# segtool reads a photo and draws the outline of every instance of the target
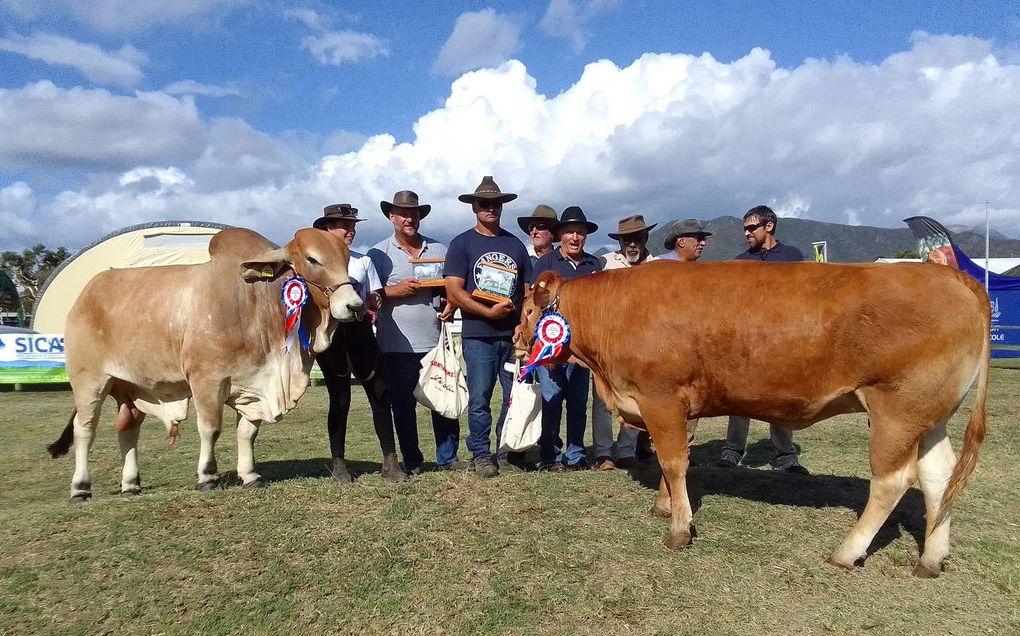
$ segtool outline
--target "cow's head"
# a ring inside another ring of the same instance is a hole
[[[520,324],[518,328],[519,334],[516,344],[516,357],[526,360],[534,344],[536,324],[545,313],[556,310],[558,305],[560,290],[565,281],[562,276],[552,271],[546,271],[541,274],[536,281],[530,293],[526,296],[522,307]],[[569,343],[561,355],[554,361],[558,364],[569,358]]]
[[[306,228],[297,231],[293,239],[280,249],[269,251],[241,264],[242,277],[248,282],[274,280],[290,269],[307,281],[311,302],[319,308],[320,312],[307,312],[309,321],[306,325],[314,332],[313,349],[317,354],[329,347],[337,322],[351,322],[364,317],[365,304],[354,290],[348,276],[349,250],[340,238],[328,232],[316,229]]]

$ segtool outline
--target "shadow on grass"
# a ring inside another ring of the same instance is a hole
[[[687,476],[687,486],[692,508],[695,513],[700,508],[705,495],[720,495],[771,504],[818,508],[838,507],[851,509],[860,517],[869,496],[870,480],[857,477],[816,474],[808,476],[791,474],[775,470],[756,470],[745,468],[719,468],[715,464],[724,443],[720,440],[693,446],[691,452],[692,463]],[[912,487],[906,493],[875,538],[868,552],[869,556],[907,533],[914,539],[919,549],[923,546],[925,509],[922,492]],[[630,476],[644,487],[657,491],[661,476],[660,466],[653,460],[646,469],[631,471]],[[768,439],[747,449],[748,466],[767,466],[774,450]]]

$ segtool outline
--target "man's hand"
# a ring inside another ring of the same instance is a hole
[[[499,320],[510,315],[514,307],[512,302],[510,299],[506,299],[499,302],[488,309],[485,317],[491,320]]]
[[[393,298],[403,298],[411,296],[418,291],[421,287],[420,281],[413,278],[407,278],[394,285],[386,287],[386,296]]]
[[[443,304],[442,308],[438,314],[438,319],[444,322],[448,322],[453,321],[456,308],[452,303],[447,302]]]
[[[382,296],[377,292],[374,291],[369,294],[368,299],[368,307],[370,311],[374,313],[374,312],[378,311],[382,304]]]

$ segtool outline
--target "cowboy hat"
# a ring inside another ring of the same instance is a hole
[[[328,226],[330,221],[344,219],[353,220],[355,223],[366,220],[357,218],[358,210],[347,203],[340,203],[326,206],[323,208],[324,215],[316,219],[313,223],[313,228],[320,229],[324,229]]]
[[[419,204],[419,200],[418,195],[414,192],[409,190],[405,190],[394,193],[392,202],[381,201],[380,206],[384,215],[388,218],[393,208],[417,209],[421,219],[425,218],[431,210],[431,205],[427,204]]]
[[[476,200],[482,199],[487,200],[497,200],[501,203],[506,203],[517,198],[517,195],[512,193],[504,193],[500,191],[499,187],[494,181],[492,176],[484,176],[479,186],[475,189],[474,193],[462,194],[458,198],[461,202],[468,203],[472,203]]]
[[[657,226],[657,222],[647,226],[642,214],[625,217],[618,222],[618,229],[617,233],[608,233],[610,239],[619,240],[621,236],[632,234],[646,230],[650,231]]]
[[[665,237],[664,244],[665,249],[670,250],[674,249],[675,243],[678,238],[682,236],[700,236],[707,237],[712,235],[712,232],[707,231],[701,221],[697,219],[683,219],[672,223]]]
[[[564,210],[559,221],[550,229],[558,235],[562,231],[562,227],[570,223],[580,223],[585,225],[589,234],[596,232],[598,228],[598,225],[587,220],[583,210],[577,206],[570,206]]]
[[[529,233],[529,226],[536,223],[544,223],[551,227],[556,224],[558,220],[556,211],[550,206],[543,204],[539,204],[534,210],[531,216],[518,217],[517,222],[523,232]]]

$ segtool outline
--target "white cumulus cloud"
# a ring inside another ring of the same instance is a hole
[[[511,18],[497,13],[494,9],[489,8],[475,12],[465,12],[458,16],[452,32],[443,45],[434,63],[433,70],[438,73],[452,75],[465,71],[490,66],[496,66],[504,62],[520,48],[520,28]]]
[[[67,66],[77,70],[90,80],[97,83],[131,86],[136,84],[144,77],[140,67],[148,61],[144,53],[126,44],[115,52],[107,52],[94,45],[83,43],[66,37],[50,34],[41,33],[29,36],[15,35],[0,39],[0,49],[14,53],[52,65]]]

